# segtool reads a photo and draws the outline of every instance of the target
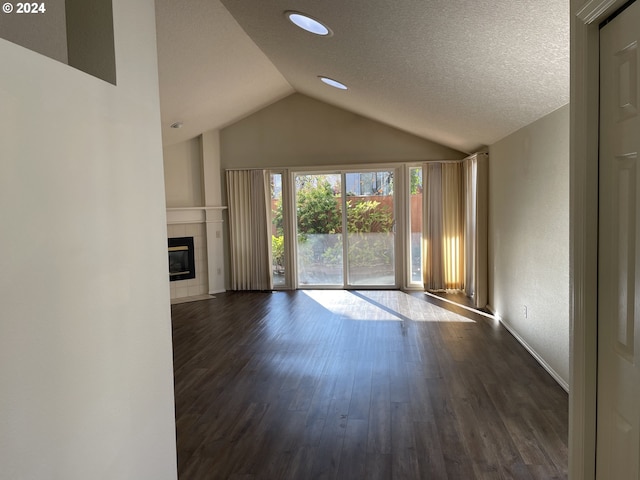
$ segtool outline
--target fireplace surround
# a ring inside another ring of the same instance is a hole
[[[172,303],[189,298],[202,299],[203,295],[209,295],[225,292],[224,258],[222,238],[223,222],[223,212],[226,207],[176,207],[167,209],[167,238],[193,237],[194,246],[195,278],[169,282],[171,299]]]

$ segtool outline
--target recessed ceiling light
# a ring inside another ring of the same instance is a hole
[[[343,90],[347,90],[348,88],[347,86],[340,82],[325,76],[319,76],[320,80],[326,84],[339,89]]]
[[[288,11],[284,13],[290,21],[300,28],[305,30],[311,33],[322,36],[328,36],[332,33],[330,29],[320,22],[306,15],[296,12],[292,11]]]
[[[179,121],[170,125],[171,128],[176,129],[182,128],[183,124],[184,123]]]

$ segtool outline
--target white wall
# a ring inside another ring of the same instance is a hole
[[[201,143],[200,136],[190,140],[164,147],[163,151],[166,203],[167,207],[183,207],[204,206]]]
[[[202,149],[202,173],[204,189],[204,198],[206,206],[222,206],[221,189],[221,178],[220,145],[220,134],[219,130],[211,130],[203,133],[200,137],[200,142]]]
[[[118,87],[1,39],[2,73],[0,77],[0,252],[0,479],[59,479],[168,480],[176,478],[172,359],[163,179],[153,0],[113,0]]]
[[[567,105],[490,146],[489,215],[489,302],[505,324],[556,377],[566,389],[569,379],[569,131],[569,106]],[[523,311],[526,304],[527,310],[526,319]]]
[[[422,161],[430,159],[461,159],[467,155],[438,144],[297,93],[265,108],[234,124],[221,130],[221,168],[307,166],[353,164],[398,161]]]

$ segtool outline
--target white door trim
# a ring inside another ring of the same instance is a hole
[[[597,372],[597,289],[598,135],[599,58],[599,24],[624,4],[627,0],[571,0],[571,120],[570,220],[570,276],[571,320],[569,426],[569,479],[595,480]]]

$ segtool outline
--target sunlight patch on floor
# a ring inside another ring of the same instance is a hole
[[[376,290],[303,290],[304,294],[332,313],[352,320],[383,321],[455,322],[476,323],[470,319],[400,291]]]
[[[356,296],[351,291],[341,290],[304,290],[304,294],[311,298],[323,307],[333,313],[344,317],[353,320],[388,321],[403,321],[402,317],[392,312],[387,311],[381,307]]]

